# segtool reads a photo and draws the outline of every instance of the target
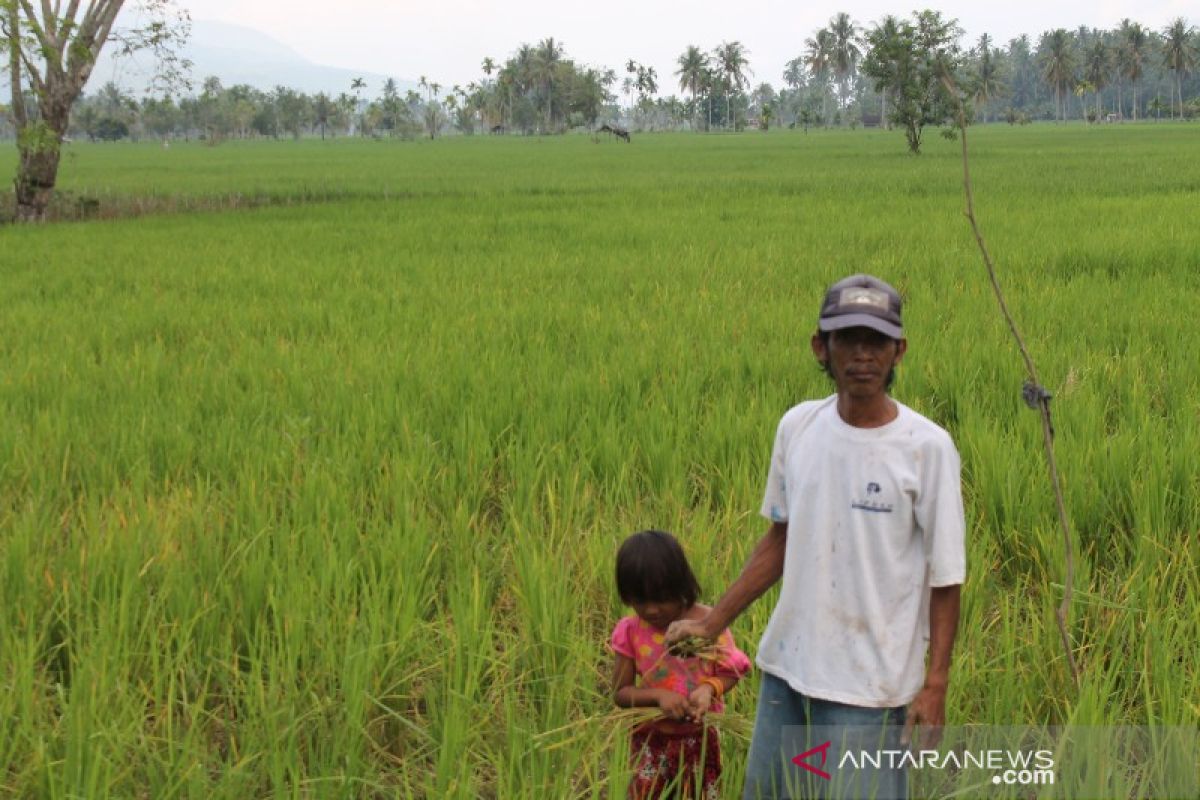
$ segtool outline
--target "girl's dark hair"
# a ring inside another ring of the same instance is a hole
[[[678,540],[669,533],[657,530],[646,530],[631,535],[622,544],[618,551],[616,561],[616,580],[620,598],[625,603],[681,600],[688,608],[696,603],[700,594],[700,588]]]

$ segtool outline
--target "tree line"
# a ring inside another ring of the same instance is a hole
[[[177,99],[171,96],[135,98],[111,82],[92,95],[79,97],[72,109],[67,130],[71,136],[100,140],[131,138],[199,138],[215,143],[231,138],[359,135],[402,138],[435,137],[450,130],[464,133],[517,131],[527,133],[547,133],[595,125],[601,116],[613,117],[615,71],[578,65],[552,37],[535,46],[523,45],[504,63],[483,59],[481,81],[447,87],[422,75],[416,89],[401,90],[395,78],[381,83],[374,98],[367,96],[365,80],[355,77],[344,92],[309,94],[281,85],[269,91],[242,84],[226,87],[215,76],[203,79],[199,93]],[[653,69],[640,68],[639,91],[644,94],[656,91]],[[26,92],[24,100],[29,116],[39,113],[36,92]],[[0,105],[0,126],[5,122],[5,109]]]
[[[504,61],[484,57],[477,80],[448,87],[422,76],[416,89],[404,89],[392,78],[373,88],[356,78],[342,92],[309,94],[282,85],[268,91],[245,85],[225,86],[215,77],[204,78],[198,92],[162,91],[138,100],[109,83],[90,97],[82,92],[101,49],[108,45],[125,52],[151,50],[169,89],[177,89],[187,64],[177,55],[189,29],[186,14],[175,9],[172,0],[138,0],[150,22],[127,32],[112,27],[124,0],[39,5],[13,0],[0,0],[0,49],[6,50],[11,103],[0,105],[0,136],[15,136],[20,157],[15,188],[18,219],[40,220],[55,183],[62,142],[71,137],[107,140],[144,137],[202,139],[214,143],[230,138],[326,136],[435,137],[449,132],[547,134],[595,127],[602,122],[637,130],[741,130],[745,128],[895,126],[904,130],[911,151],[918,152],[925,127],[949,124],[964,98],[968,121],[1084,120],[1095,122],[1200,117],[1197,30],[1180,17],[1158,30],[1126,18],[1112,29],[1080,28],[1044,31],[1036,41],[1024,34],[999,45],[987,33],[965,47],[957,21],[928,10],[863,25],[843,11],[803,41],[801,52],[787,63],[779,90],[766,81],[754,85],[749,50],[736,39],[706,49],[690,43],[676,59],[672,76],[679,93],[661,96],[657,69],[628,58],[622,70],[581,64],[568,56],[562,43],[550,36],[535,45],[523,44]]]
[[[418,87],[401,92],[394,78],[372,88],[356,78],[344,92],[307,94],[282,85],[266,91],[245,85],[223,86],[216,77],[205,78],[194,95],[133,98],[111,83],[73,104],[69,135],[96,140],[131,138],[201,138],[215,143],[228,138],[326,136],[435,137],[444,133],[552,133],[610,122],[641,130],[740,130],[748,127],[893,125],[902,89],[888,86],[883,54],[895,51],[907,24],[920,34],[920,13],[909,20],[888,16],[866,27],[840,12],[805,40],[802,52],[787,63],[778,90],[768,82],[751,84],[750,52],[737,40],[706,49],[689,44],[674,64],[679,95],[660,96],[658,71],[629,58],[620,77],[615,69],[580,66],[553,37],[519,47],[506,61],[483,58],[479,80],[447,87],[421,76]],[[1196,117],[1200,112],[1196,71],[1200,42],[1195,29],[1179,18],[1158,31],[1125,18],[1113,29],[1080,28],[1047,30],[1036,41],[1023,34],[1000,46],[987,33],[964,49],[956,22],[928,11],[946,50],[941,64],[953,70],[971,97],[976,121],[1088,120],[1098,121]],[[35,94],[25,97],[30,115],[38,113]],[[0,130],[8,120],[8,109],[0,106]]]

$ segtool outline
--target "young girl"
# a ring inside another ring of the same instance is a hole
[[[611,645],[615,658],[613,682],[614,701],[618,707],[655,706],[661,709],[664,717],[641,726],[632,735],[631,746],[634,771],[628,795],[636,800],[656,799],[677,788],[681,797],[716,798],[721,765],[717,731],[701,722],[706,712],[723,710],[722,698],[750,668],[750,660],[736,647],[728,629],[719,638],[720,658],[678,657],[665,650],[664,637],[668,625],[678,619],[702,617],[709,609],[696,603],[701,591],[679,543],[671,534],[652,530],[633,534],[621,546],[617,554],[616,577],[619,595],[636,613],[620,620],[613,631]]]

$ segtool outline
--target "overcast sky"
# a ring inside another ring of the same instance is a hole
[[[739,40],[749,48],[753,81],[780,85],[785,63],[802,52],[804,40],[838,11],[847,11],[858,24],[870,24],[889,12],[900,16],[923,4],[879,0],[815,3],[792,0],[753,0],[716,2],[712,0],[512,0],[503,3],[474,0],[339,0],[335,3],[300,0],[177,0],[196,19],[216,20],[254,27],[287,44],[314,62],[415,80],[422,75],[448,86],[480,79],[483,56],[504,60],[523,42],[533,44],[550,35],[562,42],[569,57],[582,64],[611,67],[623,74],[623,65],[629,58],[657,68],[662,93],[676,92],[675,60],[689,43],[710,50],[723,41]],[[1055,2],[1032,0],[974,3],[952,0],[931,6],[960,21],[970,42],[986,31],[1001,43],[1021,33],[1037,34],[1056,27],[1114,27],[1125,16],[1158,30],[1180,15],[1193,24],[1200,23],[1197,0],[1110,0]]]

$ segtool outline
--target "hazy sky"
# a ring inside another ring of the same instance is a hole
[[[709,50],[724,40],[739,40],[749,48],[753,81],[780,85],[784,63],[802,52],[804,40],[838,11],[847,11],[859,24],[868,24],[888,13],[902,15],[926,4],[879,0],[809,3],[796,0],[747,0],[740,2],[705,0],[512,0],[506,3],[465,0],[307,2],[303,0],[177,0],[196,19],[210,19],[245,25],[264,31],[317,63],[380,73],[414,81],[422,74],[447,86],[479,79],[483,56],[504,60],[523,42],[533,43],[553,35],[578,63],[622,69],[629,58],[657,68],[662,93],[676,92],[675,60],[689,43]],[[1053,2],[1027,0],[981,3],[952,0],[929,5],[960,21],[969,41],[986,31],[1001,43],[1022,32],[1034,36],[1054,27],[1113,27],[1125,16],[1159,30],[1177,15],[1199,24],[1196,0],[1112,0]]]

